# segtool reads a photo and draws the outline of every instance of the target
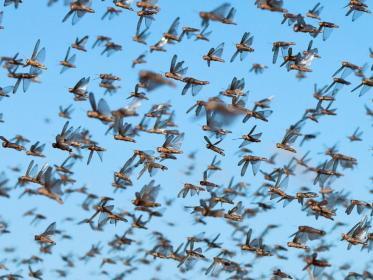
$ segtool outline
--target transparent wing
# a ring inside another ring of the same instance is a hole
[[[40,39],[39,38],[35,45],[31,58],[33,60],[35,60],[37,52],[39,48],[40,43]]]
[[[56,223],[54,222],[51,224],[50,224],[44,232],[43,235],[53,235],[55,233],[56,229]]]
[[[221,57],[223,53],[224,47],[224,42],[222,43],[220,43],[216,48],[214,51],[214,55],[219,56],[217,57]]]
[[[98,111],[102,114],[106,115],[110,115],[111,113],[110,108],[105,100],[101,98],[99,101],[98,106]]]
[[[42,48],[39,52],[36,57],[36,60],[41,63],[44,62],[46,54],[46,52],[45,48]]]

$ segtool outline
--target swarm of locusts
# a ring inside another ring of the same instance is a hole
[[[373,21],[368,0],[349,0],[336,4],[340,9],[328,10],[329,3],[302,2],[303,10],[291,9],[291,1],[275,0],[209,1],[132,0],[2,0],[4,8],[0,13],[0,84],[0,279],[179,279],[373,279],[373,160],[373,98],[373,49],[365,45],[364,62],[349,61],[349,53],[338,53],[344,42],[332,39],[347,28],[372,39]],[[329,76],[321,78],[313,75],[313,66],[330,58],[324,53],[332,47],[337,61],[325,63]],[[271,32],[258,31],[253,14],[258,15]],[[280,115],[279,103],[285,94],[294,96]],[[292,86],[309,80],[312,86],[295,93]],[[276,85],[285,83],[288,92],[277,95]],[[133,25],[129,41],[114,35],[119,31],[128,34]],[[43,25],[51,24],[48,32],[37,32],[44,16]],[[18,47],[11,39],[28,34]],[[257,61],[257,52],[264,52],[268,61]],[[245,29],[232,43],[233,31]],[[298,106],[300,99],[307,100],[307,107]],[[352,103],[347,115],[338,114]],[[250,89],[257,79],[261,81],[255,90]],[[281,77],[272,78],[274,71],[281,71]],[[48,15],[49,10],[59,14],[60,18]],[[331,22],[336,15],[345,22]],[[136,52],[136,56],[129,57],[128,49]],[[68,44],[57,36],[70,38]],[[23,11],[31,11],[29,20]],[[90,24],[80,30],[86,20]]]

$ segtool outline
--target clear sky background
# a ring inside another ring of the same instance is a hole
[[[4,123],[0,124],[0,134],[10,138],[19,133],[34,142],[46,143],[46,159],[34,159],[41,165],[45,163],[60,164],[66,157],[66,153],[51,147],[54,138],[61,130],[65,120],[58,117],[58,107],[74,104],[71,125],[89,128],[93,138],[107,149],[102,163],[95,156],[90,165],[86,165],[87,151],[82,151],[85,159],[74,166],[76,187],[86,184],[90,192],[114,197],[115,209],[132,210],[131,200],[139,189],[150,180],[148,173],[136,182],[134,175],[134,186],[121,193],[113,194],[111,185],[113,173],[131,156],[133,149],[151,150],[163,143],[163,136],[141,134],[136,144],[115,141],[111,136],[105,136],[106,127],[96,120],[87,118],[86,111],[90,109],[88,102],[75,102],[68,90],[82,77],[92,77],[88,88],[99,99],[104,91],[96,78],[99,73],[112,73],[121,77],[120,89],[116,95],[104,97],[113,110],[128,104],[126,98],[137,82],[138,72],[142,69],[165,73],[174,53],[189,66],[188,75],[211,82],[194,98],[190,94],[181,97],[182,83],[175,88],[162,87],[148,94],[151,100],[143,102],[139,111],[140,115],[149,110],[152,104],[170,101],[176,113],[176,122],[184,133],[183,154],[175,161],[166,161],[169,171],[157,173],[154,179],[162,186],[158,199],[175,198],[184,183],[197,183],[215,154],[204,148],[202,125],[205,119],[196,120],[184,112],[198,99],[206,100],[226,88],[234,76],[245,78],[246,86],[250,91],[248,101],[250,108],[254,101],[274,95],[272,108],[274,112],[266,123],[251,120],[244,124],[238,120],[230,129],[234,132],[225,138],[221,144],[227,155],[222,160],[223,171],[214,174],[211,180],[227,185],[231,176],[250,184],[250,194],[258,189],[263,181],[260,176],[254,177],[249,169],[245,177],[239,178],[238,157],[235,153],[240,142],[232,140],[248,132],[255,123],[258,131],[263,132],[262,142],[251,146],[255,154],[268,157],[275,152],[279,153],[276,164],[280,167],[287,163],[292,155],[276,149],[275,144],[281,140],[287,127],[300,119],[305,109],[315,107],[316,101],[312,96],[314,82],[321,86],[331,83],[331,76],[345,59],[360,66],[370,61],[368,48],[373,45],[371,28],[373,24],[372,16],[364,15],[355,22],[345,15],[347,1],[323,1],[322,19],[340,25],[325,43],[320,36],[314,40],[314,46],[318,47],[321,59],[315,60],[305,80],[298,81],[293,73],[272,63],[272,41],[296,41],[295,51],[305,50],[311,37],[307,34],[295,33],[285,24],[281,26],[282,15],[257,9],[252,1],[230,1],[237,10],[235,27],[212,22],[210,42],[185,40],[178,44],[166,46],[167,52],[147,54],[147,64],[131,68],[131,61],[149,48],[132,41],[137,22],[136,14],[125,10],[111,21],[100,19],[111,1],[94,1],[95,14],[87,14],[73,27],[70,21],[61,23],[69,8],[58,3],[48,9],[44,0],[27,0],[16,10],[11,7],[4,8],[4,30],[0,31],[0,56],[11,56],[18,52],[23,59],[29,57],[37,40],[46,48],[46,64],[48,68],[41,76],[42,84],[32,84],[25,94],[20,88],[16,95],[0,100],[0,112],[4,114]],[[79,206],[85,196],[75,194],[67,198],[62,206],[44,197],[18,197],[22,189],[11,191],[11,199],[0,198],[0,215],[10,226],[11,234],[0,236],[0,250],[11,245],[17,249],[13,255],[0,252],[0,259],[25,258],[38,253],[38,245],[33,239],[35,234],[42,232],[49,223],[56,221],[58,228],[73,236],[73,240],[58,240],[52,255],[43,256],[44,262],[36,267],[42,268],[46,279],[52,279],[57,275],[50,270],[64,267],[59,255],[73,252],[77,267],[69,271],[68,279],[108,279],[100,274],[99,263],[107,254],[107,242],[116,234],[122,234],[130,224],[107,225],[104,232],[93,232],[88,225],[76,225],[77,222],[92,215]],[[311,150],[312,164],[316,165],[325,160],[324,149],[337,143],[341,153],[357,157],[359,165],[353,170],[345,170],[345,175],[333,184],[334,189],[350,192],[350,198],[371,201],[369,178],[372,174],[372,122],[365,113],[364,104],[371,106],[372,91],[360,98],[349,91],[361,81],[352,74],[348,79],[353,86],[343,88],[336,98],[337,116],[321,118],[319,124],[307,122],[304,133],[320,132],[317,138],[298,149],[298,157]],[[289,260],[281,261],[274,257],[255,260],[251,253],[242,253],[230,239],[231,227],[219,219],[207,218],[207,226],[193,225],[193,217],[182,208],[198,204],[198,197],[176,200],[171,209],[165,209],[164,218],[156,218],[150,222],[148,231],[135,230],[135,239],[143,241],[143,248],[149,250],[156,244],[149,233],[154,230],[161,231],[176,246],[192,235],[205,231],[208,238],[220,233],[223,246],[238,252],[234,260],[241,263],[253,263],[255,267],[252,277],[269,274],[273,268],[279,268],[301,279],[305,274],[302,270],[303,264],[297,257],[298,251],[291,248],[288,253]],[[372,258],[366,251],[360,252],[360,247],[346,251],[347,243],[339,241],[341,234],[348,231],[361,217],[355,212],[348,217],[340,207],[334,221],[307,217],[295,201],[285,209],[279,203],[274,210],[259,214],[242,222],[252,228],[257,236],[269,224],[281,225],[265,238],[265,244],[286,244],[299,225],[307,225],[329,231],[338,220],[347,224],[326,237],[334,246],[321,256],[329,259],[333,266],[326,270],[340,280],[342,276],[337,267],[346,262],[352,265],[351,271],[361,272]],[[156,43],[175,18],[180,15],[182,26],[200,27],[198,12],[211,10],[224,1],[182,1],[160,0],[161,10],[151,28],[148,46]],[[201,57],[211,48],[225,41],[223,59],[229,61],[241,36],[247,31],[254,35],[254,51],[241,63],[238,58],[234,63],[214,63],[209,69]],[[175,279],[176,275],[180,276],[174,261],[156,260],[149,266],[138,264],[139,270],[130,275],[127,279],[148,279],[154,276],[163,279]],[[19,166],[24,173],[31,158],[22,153],[0,148],[0,171],[5,171],[14,186],[19,175],[9,170],[9,166]],[[76,67],[60,75],[59,61],[64,59],[67,48],[75,39],[88,35],[87,53],[77,52]],[[101,48],[90,49],[97,35],[106,35],[123,46],[123,50],[108,57],[100,55]],[[302,185],[318,191],[312,184],[313,174],[302,174],[302,169],[297,169],[297,176],[290,178],[288,193],[295,193]],[[294,13],[304,13],[315,5],[318,1],[286,1],[285,8]],[[30,225],[30,218],[23,218],[21,214],[34,207],[49,218],[35,227]],[[99,241],[103,246],[102,255],[86,263],[76,260]],[[186,155],[197,150],[194,175],[187,177],[183,173],[191,162]],[[203,279],[200,268],[209,266],[201,260],[185,277]],[[252,63],[261,63],[269,66],[262,75],[249,74]],[[346,138],[359,126],[363,132],[363,142],[351,142]],[[127,268],[119,264],[105,267],[112,277]],[[3,68],[0,73],[0,85],[4,87],[13,83]],[[9,271],[26,273],[27,268],[8,261]],[[246,207],[255,207],[256,198],[250,195],[242,201]],[[130,247],[119,256],[131,256],[135,251]],[[213,250],[205,254],[211,259],[218,252]],[[74,217],[75,222],[63,222],[64,217]],[[153,269],[159,264],[163,264],[161,272]],[[166,221],[175,223],[174,227],[167,226]],[[269,171],[271,167],[264,165],[262,169]],[[140,118],[128,120],[135,124]],[[136,253],[136,258],[141,258],[143,253]],[[311,247],[319,242],[313,241]]]

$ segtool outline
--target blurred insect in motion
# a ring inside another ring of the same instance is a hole
[[[3,21],[3,16],[4,14],[2,10],[0,13],[0,30],[4,29],[4,26],[1,25]]]
[[[241,172],[241,176],[244,176],[249,165],[250,163],[252,166],[253,174],[256,175],[259,170],[261,162],[266,160],[266,158],[257,156],[249,155],[244,155],[240,161],[238,162],[238,166],[242,166]]]
[[[351,91],[352,93],[360,88],[361,88],[361,90],[359,94],[359,98],[360,97],[367,93],[373,86],[373,76],[372,76],[368,78],[363,78],[360,84]]]
[[[273,57],[272,61],[274,65],[275,64],[277,60],[279,52],[280,48],[283,56],[285,56],[285,51],[291,46],[296,44],[293,42],[278,41],[273,43],[272,51],[273,53]]]
[[[368,231],[371,227],[370,223],[371,223],[369,219],[369,222],[367,216],[364,216],[361,221],[360,221],[347,233],[342,234],[342,239],[340,240],[344,240],[348,242],[348,248],[347,246],[348,251],[353,245],[367,245],[368,241]]]
[[[207,142],[206,147],[206,148],[211,150],[223,156],[225,156],[224,150],[216,146],[224,139],[221,139],[214,143],[213,144],[207,136],[204,136],[204,140]]]
[[[339,28],[339,26],[335,24],[330,22],[326,22],[322,21],[323,22],[319,22],[319,28],[318,33],[322,33],[323,35],[323,41],[326,41],[330,36],[334,28]]]
[[[207,54],[203,56],[203,59],[207,61],[208,66],[210,67],[211,61],[224,62],[224,61],[221,57],[223,53],[224,45],[224,43],[220,43],[216,48],[211,48]]]
[[[256,128],[256,124],[249,132],[249,133],[244,135],[240,138],[238,139],[243,139],[243,141],[240,145],[239,148],[241,148],[249,144],[250,143],[256,143],[261,142],[260,138],[262,135],[262,133],[259,133],[253,134]]]
[[[89,93],[89,99],[92,110],[87,112],[87,116],[91,118],[96,118],[100,120],[105,123],[110,122],[114,121],[113,120],[110,109],[108,105],[105,100],[101,98],[97,104],[96,103],[95,98],[93,93]]]
[[[26,151],[26,154],[32,156],[40,157],[44,157],[46,156],[42,154],[45,147],[45,144],[40,144],[40,142],[38,141],[32,145],[28,151]]]
[[[188,67],[183,67],[184,61],[177,62],[177,55],[174,55],[171,61],[171,63],[169,71],[165,73],[165,77],[173,79],[178,81],[182,81],[183,79],[183,75],[185,75],[188,69]]]
[[[4,0],[4,6],[14,5],[14,6],[17,10],[20,4],[21,4],[23,0]]]
[[[233,20],[235,13],[235,8],[231,7],[229,3],[224,3],[219,6],[213,10],[208,12],[202,10],[199,14],[202,20],[202,24],[201,24],[203,27],[209,24],[209,21],[215,21],[227,24],[234,24]]]
[[[48,226],[44,232],[38,235],[35,235],[35,240],[41,244],[50,244],[54,245],[57,243],[51,239],[51,235],[52,237],[56,232],[56,223],[54,222]]]
[[[141,31],[141,26],[143,21],[143,17],[140,17],[137,23],[136,32],[136,34],[132,37],[133,41],[146,45],[146,40],[150,34],[150,32],[148,32],[149,28],[150,27],[146,27],[142,30]]]
[[[110,41],[106,43],[105,46],[104,50],[101,53],[101,55],[106,54],[107,57],[111,56],[114,53],[122,50],[122,46],[111,41]]]
[[[87,87],[90,80],[89,76],[88,78],[83,77],[77,82],[73,88],[69,88],[68,91],[73,94],[75,95],[74,100],[79,101],[83,101],[87,99],[88,97]]]
[[[82,17],[87,13],[92,13],[96,12],[91,8],[92,1],[90,0],[75,0],[70,3],[70,9],[61,22],[65,22],[71,15],[72,17],[72,24],[75,25],[80,19]]]
[[[261,74],[265,71],[263,70],[269,68],[266,65],[262,64],[254,63],[250,69],[250,70],[248,71],[253,72],[256,74]]]
[[[178,39],[178,41],[182,41],[182,40],[186,34],[188,40],[189,39],[194,35],[195,36],[196,36],[195,32],[196,33],[200,31],[198,28],[195,28],[186,26],[182,28],[182,31]]]
[[[25,148],[21,143],[25,141],[20,141],[15,138],[9,140],[3,136],[0,136],[0,140],[3,140],[2,147],[7,148],[13,149],[19,151],[25,150]],[[14,143],[13,140],[16,140]]]
[[[86,52],[87,51],[85,47],[86,44],[89,38],[89,36],[84,36],[84,37],[80,39],[78,38],[76,38],[75,42],[71,44],[71,47],[80,51]]]
[[[146,54],[144,53],[142,54],[140,54],[137,58],[132,61],[132,67],[133,69],[136,65],[140,64],[144,64],[146,63],[145,56],[146,58]]]
[[[319,276],[324,268],[327,267],[332,266],[326,260],[322,259],[318,259],[318,254],[316,253],[314,253],[310,256],[306,256],[305,258],[306,266],[302,269],[305,270],[309,268],[312,269],[312,277],[315,277]]]
[[[285,13],[288,11],[282,7],[283,5],[283,0],[256,0],[255,3],[256,6],[261,9],[266,10],[273,12],[278,12]]]
[[[236,50],[231,59],[230,62],[233,62],[239,53],[240,55],[240,59],[241,61],[245,58],[248,53],[254,52],[254,50],[251,46],[253,42],[254,37],[249,35],[251,34],[249,32],[245,32],[242,37],[240,43],[236,44]]]
[[[131,2],[133,1],[129,0],[114,0],[113,2],[117,7],[131,11],[134,11],[132,7],[131,6]]]
[[[108,7],[106,11],[101,18],[101,20],[104,20],[107,16],[109,20],[112,20],[115,16],[119,16],[122,11],[122,10],[117,9],[113,7]]]
[[[290,144],[293,144],[297,138],[301,135],[300,131],[304,124],[305,119],[302,119],[295,124],[290,126],[289,130],[288,128],[287,130],[284,137],[281,142],[276,144],[277,148],[285,150],[291,152],[296,153],[296,151],[292,146],[291,148]]]
[[[320,3],[317,3],[313,8],[306,13],[306,15],[307,17],[319,20],[321,19],[320,17],[321,11],[322,13],[323,7]]]
[[[185,84],[185,85],[182,91],[182,96],[183,94],[184,96],[191,87],[192,92],[192,96],[194,96],[198,94],[204,85],[208,85],[210,83],[207,81],[200,80],[190,77],[186,77],[182,80]]]
[[[360,131],[360,129],[361,128],[357,127],[353,134],[350,136],[348,136],[348,139],[352,142],[358,141],[362,141],[361,135],[362,137],[363,133],[364,132]]]
[[[366,1],[360,0],[350,0],[348,4],[344,7],[348,7],[349,8],[345,16],[348,16],[352,14],[352,20],[353,22],[357,20],[362,14],[367,13],[371,13],[366,4],[364,2]]]
[[[29,72],[18,73],[14,72],[17,71],[17,67],[12,71],[9,70],[8,77],[11,78],[16,79],[16,83],[13,87],[13,93],[16,93],[20,84],[23,80],[23,92],[27,91],[32,81],[36,83],[40,82],[38,78],[41,70],[40,69],[35,67],[31,67]]]
[[[44,62],[45,58],[45,48],[40,49],[40,52],[39,49],[40,43],[40,39],[39,39],[36,44],[33,51],[32,55],[30,59],[26,59],[26,61],[23,67],[29,66],[37,68],[46,70],[47,68],[42,63]]]
[[[209,42],[209,36],[211,35],[212,31],[207,31],[207,29],[209,26],[210,25],[206,25],[200,32],[201,33],[196,34],[195,37],[195,41],[200,40]]]
[[[70,58],[70,47],[69,47],[65,56],[64,60],[60,61],[60,65],[62,65],[61,74],[65,72],[67,69],[72,68],[76,68],[75,63],[76,56],[74,53]]]
[[[135,194],[136,198],[131,202],[136,206],[147,207],[159,207],[160,203],[155,202],[156,199],[160,188],[160,185],[154,185],[156,181],[152,180],[151,182],[143,187],[140,192],[136,192]]]
[[[180,24],[180,19],[178,16],[173,22],[166,33],[163,34],[163,36],[166,40],[167,38],[167,42],[171,42],[176,41],[174,42],[179,42],[179,37],[177,33],[177,30]]]

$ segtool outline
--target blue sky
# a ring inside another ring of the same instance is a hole
[[[47,143],[45,151],[47,158],[35,160],[40,163],[59,164],[65,159],[66,154],[50,146],[66,121],[58,117],[58,106],[74,104],[71,124],[76,127],[81,125],[89,129],[94,139],[107,149],[102,163],[96,157],[88,167],[83,160],[74,166],[76,187],[87,184],[90,192],[114,197],[116,209],[133,210],[131,200],[139,189],[151,180],[147,174],[125,192],[113,194],[111,185],[112,175],[131,155],[134,148],[145,150],[152,149],[162,144],[163,136],[141,134],[137,144],[116,142],[109,136],[105,136],[106,127],[96,120],[87,118],[86,111],[90,109],[88,102],[75,102],[67,90],[82,77],[92,77],[88,89],[94,92],[97,100],[105,91],[98,87],[99,79],[95,79],[99,73],[112,73],[121,77],[120,89],[116,95],[104,97],[112,110],[128,104],[126,98],[137,82],[138,71],[142,69],[165,73],[174,53],[189,66],[188,75],[211,82],[195,98],[190,95],[181,96],[182,85],[172,88],[163,87],[149,93],[150,100],[142,103],[139,113],[143,114],[155,103],[170,101],[176,113],[176,122],[186,135],[182,147],[184,152],[177,161],[167,162],[168,171],[158,173],[154,179],[162,186],[158,199],[175,198],[184,182],[197,183],[214,154],[204,148],[202,125],[205,119],[195,120],[184,112],[198,99],[206,100],[226,88],[234,76],[243,77],[250,92],[248,100],[250,106],[257,100],[274,95],[272,106],[274,112],[267,123],[250,121],[245,124],[238,121],[229,129],[233,131],[221,144],[227,155],[222,161],[223,171],[212,176],[218,184],[228,184],[231,176],[249,183],[250,194],[261,185],[264,179],[249,172],[241,179],[237,165],[239,158],[235,153],[240,142],[233,139],[249,131],[253,124],[258,124],[257,130],[263,133],[262,142],[251,147],[256,154],[268,157],[275,152],[279,153],[277,165],[282,167],[292,156],[276,149],[275,144],[280,141],[287,127],[300,119],[305,109],[314,107],[317,101],[312,96],[314,82],[321,86],[330,84],[332,75],[344,59],[360,65],[370,61],[368,49],[373,43],[368,31],[373,23],[371,15],[364,15],[355,22],[345,16],[344,1],[323,1],[322,20],[337,23],[339,27],[325,43],[320,37],[313,41],[321,57],[312,64],[313,71],[302,81],[297,80],[294,73],[272,64],[272,41],[295,41],[295,51],[306,49],[311,36],[294,32],[287,24],[281,25],[282,15],[257,9],[252,1],[231,1],[237,10],[235,27],[212,22],[210,42],[184,40],[179,44],[166,46],[168,52],[147,54],[147,64],[131,69],[131,61],[149,48],[132,41],[137,21],[136,14],[125,10],[111,21],[100,19],[110,2],[93,1],[94,14],[85,15],[79,23],[72,27],[71,22],[61,23],[68,10],[61,2],[47,9],[46,1],[25,1],[17,10],[11,7],[4,8],[4,30],[0,30],[0,55],[9,56],[19,52],[22,59],[30,56],[36,41],[40,39],[47,52],[45,63],[49,69],[41,75],[42,84],[32,84],[26,94],[20,90],[9,98],[0,100],[0,112],[4,114],[4,123],[0,124],[0,134],[10,138],[17,134],[22,134],[33,142]],[[2,218],[10,224],[11,234],[0,236],[0,248],[15,246],[18,250],[12,255],[1,257],[9,260],[16,256],[24,258],[38,253],[38,246],[33,240],[33,235],[42,231],[50,222],[57,221],[57,227],[72,235],[74,240],[58,240],[52,255],[43,256],[44,262],[36,267],[42,268],[48,280],[55,275],[49,270],[63,267],[59,255],[71,252],[80,257],[94,244],[100,241],[105,246],[101,256],[87,263],[77,262],[77,267],[70,271],[69,279],[77,279],[94,273],[91,279],[107,279],[98,273],[100,262],[107,252],[106,244],[114,235],[123,233],[130,224],[107,225],[104,232],[92,232],[88,225],[75,225],[79,221],[90,216],[91,212],[85,212],[79,206],[84,197],[78,194],[70,196],[62,207],[43,197],[30,197],[18,199],[21,189],[11,191],[11,199],[1,199],[0,210]],[[371,121],[365,113],[364,104],[371,105],[371,91],[361,98],[349,91],[360,82],[358,77],[350,75],[352,86],[343,88],[336,98],[337,116],[322,118],[319,124],[307,123],[304,129],[306,133],[319,132],[318,138],[297,149],[300,156],[310,149],[314,166],[326,158],[319,153],[336,142],[342,153],[356,157],[359,164],[354,170],[345,170],[345,175],[333,184],[334,189],[350,191],[351,198],[369,201],[370,178],[372,170],[372,134]],[[340,241],[340,234],[347,231],[361,218],[354,212],[351,216],[344,215],[344,209],[338,209],[335,222],[306,216],[299,204],[293,202],[286,209],[277,204],[275,209],[243,221],[258,234],[270,223],[282,225],[264,239],[267,244],[286,244],[299,225],[303,224],[329,230],[337,220],[348,223],[325,238],[335,245],[321,256],[329,258],[333,266],[328,272],[338,271],[338,266],[346,262],[352,265],[351,271],[362,271],[369,260],[369,255],[358,248],[347,251],[345,243]],[[155,242],[150,239],[151,230],[160,230],[177,246],[188,236],[204,231],[209,238],[221,232],[225,247],[236,248],[229,237],[231,230],[222,220],[208,219],[208,226],[193,225],[193,217],[183,210],[183,206],[197,205],[199,198],[176,199],[172,209],[165,209],[164,218],[151,220],[148,231],[135,231],[135,239],[143,241],[142,248],[151,249]],[[210,10],[222,1],[180,1],[160,0],[161,10],[150,29],[149,45],[156,43],[175,18],[180,15],[181,25],[200,27],[198,12]],[[228,62],[235,49],[234,45],[247,30],[254,36],[254,51],[241,63],[238,58],[234,63],[213,63],[209,69],[201,57],[211,48],[225,41],[223,57]],[[256,260],[253,277],[269,273],[274,266],[301,278],[304,274],[296,250],[289,249],[287,262],[272,258]],[[130,279],[149,279],[150,275],[165,279],[173,279],[179,274],[175,262],[157,260],[148,268],[141,265],[139,270],[130,275]],[[19,175],[9,170],[8,166],[20,166],[23,173],[31,159],[23,153],[0,148],[0,171],[5,170],[13,185]],[[76,69],[71,69],[60,75],[59,61],[64,58],[67,48],[76,38],[89,34],[88,53],[77,52]],[[101,49],[90,49],[97,35],[106,35],[123,46],[123,50],[108,57],[100,55]],[[290,179],[288,191],[294,194],[302,185],[318,190],[312,184],[312,176],[299,169],[296,176]],[[36,227],[29,225],[30,218],[22,218],[23,212],[34,207],[49,218]],[[285,7],[292,13],[303,13],[312,8],[316,1],[299,2],[287,1]],[[194,175],[186,178],[182,172],[191,162],[187,157],[188,152],[197,150]],[[346,138],[359,126],[364,133],[362,142],[351,142]],[[252,63],[262,63],[270,67],[261,75],[249,73]],[[245,264],[254,261],[251,254],[241,254],[238,249],[235,261]],[[201,277],[200,268],[209,264],[201,262],[184,277]],[[8,79],[4,68],[0,77],[0,86],[6,86],[14,82]],[[122,265],[107,267],[112,276],[124,269]],[[242,201],[246,207],[253,207],[254,198],[250,196]],[[130,248],[119,256],[131,256],[135,251]],[[27,268],[9,264],[12,272]],[[76,222],[62,222],[64,217],[74,217]],[[163,264],[161,272],[153,270],[157,264]],[[165,222],[175,222],[175,227],[167,227]],[[336,279],[340,279],[341,273],[335,272]],[[206,253],[211,258],[216,252]],[[136,124],[139,118],[129,120]],[[83,151],[85,158],[89,155]]]

